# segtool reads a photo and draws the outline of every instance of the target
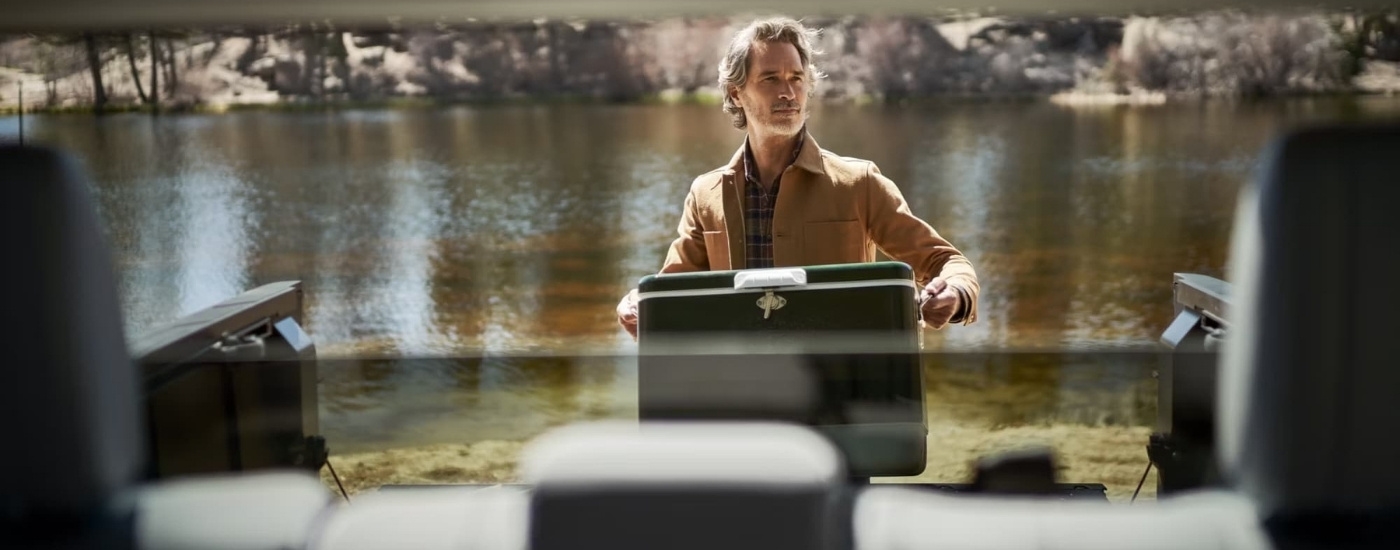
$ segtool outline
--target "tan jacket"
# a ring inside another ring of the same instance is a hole
[[[920,289],[936,276],[942,276],[949,285],[961,290],[967,298],[963,325],[975,321],[980,287],[970,261],[926,223],[912,214],[898,187],[870,161],[839,156],[823,149],[807,134],[795,163],[782,173],[773,221],[773,258],[775,268],[875,261],[877,248],[888,257],[911,265]],[[666,273],[743,268],[744,261],[743,146],[727,165],[695,178],[685,201],[677,237],[672,243],[660,272]]]

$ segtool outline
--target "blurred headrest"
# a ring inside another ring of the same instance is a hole
[[[1257,518],[1248,500],[1226,492],[1207,492],[1178,496],[1147,506],[1129,506],[1090,501],[1057,502],[1025,497],[952,495],[910,487],[884,485],[868,488],[857,495],[852,516],[854,547],[859,550],[939,549],[943,548],[1012,550],[1023,549],[1050,550],[1096,548],[1122,550],[1172,549],[1191,550],[1263,550],[1271,546],[1259,528]]]
[[[310,548],[314,550],[373,550],[399,548],[425,550],[523,550],[526,546],[525,534],[528,508],[527,492],[511,487],[464,488],[451,486],[440,488],[416,488],[374,492],[355,497],[353,504],[338,507],[328,518]]]
[[[331,494],[315,475],[305,472],[270,471],[241,475],[224,474],[162,482],[144,487],[137,494],[136,548],[148,550],[249,550],[307,548],[323,517],[330,510]]]
[[[821,485],[841,482],[844,475],[842,460],[836,449],[816,432],[793,425],[737,422],[603,422],[576,424],[557,429],[534,440],[522,455],[521,474],[524,482],[538,486],[564,486],[598,484],[728,484],[751,485]]]
[[[1400,504],[1400,441],[1392,436],[1400,420],[1400,371],[1396,361],[1400,274],[1400,125],[1380,127],[1325,128],[1293,133],[1276,142],[1266,154],[1259,176],[1240,196],[1232,245],[1230,275],[1236,298],[1221,367],[1218,426],[1220,457],[1225,478],[1254,500],[1264,517],[1302,512],[1353,510]]]
[[[845,470],[837,450],[819,435],[799,426],[774,424],[657,422],[653,423],[605,423],[567,427],[541,437],[526,450],[521,467],[522,478],[532,484],[528,536],[531,550],[550,550],[578,548],[704,550],[715,548],[769,550],[818,550],[840,548],[849,536],[849,518],[841,500]]]
[[[141,466],[143,445],[139,427],[135,370],[128,356],[109,253],[104,242],[84,178],[68,158],[50,149],[0,146],[0,186],[6,197],[0,204],[0,232],[4,237],[8,297],[1,313],[5,354],[0,360],[0,420],[4,425],[7,452],[0,453],[0,499],[20,514],[49,512],[70,513],[95,506],[116,490],[135,479]]]

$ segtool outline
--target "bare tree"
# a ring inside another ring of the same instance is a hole
[[[133,36],[129,32],[124,34],[125,45],[129,67],[132,79],[136,87],[140,101],[145,104],[150,102],[144,91],[141,80],[141,76],[136,65],[135,48]]]
[[[176,91],[176,84],[178,81],[178,74],[176,66],[176,51],[173,37],[166,37],[165,44],[165,50],[164,54],[165,58],[167,71],[166,78],[167,95],[173,99]]]
[[[88,63],[82,56],[83,49],[75,45],[83,39],[77,35],[36,35],[35,39],[36,43],[36,70],[43,74],[44,86],[46,97],[46,106],[51,107],[56,106],[60,101],[58,84],[61,79],[83,69]]]
[[[84,33],[83,38],[86,47],[87,57],[93,82],[94,94],[94,112],[99,115],[103,114],[107,102],[107,98],[102,79],[102,61],[98,50],[97,39],[92,33]]]
[[[154,30],[148,30],[147,34],[148,38],[149,49],[151,65],[151,79],[150,83],[151,91],[150,102],[153,114],[159,112],[159,95],[160,97],[158,82],[159,76],[158,45]]]

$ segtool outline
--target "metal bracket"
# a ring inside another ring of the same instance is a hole
[[[232,334],[224,334],[220,340],[211,347],[221,352],[227,356],[237,356],[244,360],[262,360],[266,355],[265,339],[271,335],[273,327],[269,319],[264,319]]]

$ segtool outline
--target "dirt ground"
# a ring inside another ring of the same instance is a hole
[[[1065,424],[995,428],[990,429],[935,422],[930,425],[928,468],[923,475],[911,478],[876,478],[873,483],[896,483],[913,480],[952,483],[969,482],[973,463],[980,457],[994,452],[1032,445],[1047,445],[1055,450],[1060,482],[1104,483],[1111,501],[1124,502],[1129,500],[1147,465],[1145,446],[1150,431],[1147,427],[1092,426]],[[330,460],[345,489],[351,496],[386,485],[476,483],[509,483],[517,480],[516,464],[525,441],[484,441],[468,444],[446,444],[332,456]],[[1138,499],[1155,499],[1153,477],[1149,476]],[[323,469],[322,479],[333,491],[339,488],[327,469]]]

